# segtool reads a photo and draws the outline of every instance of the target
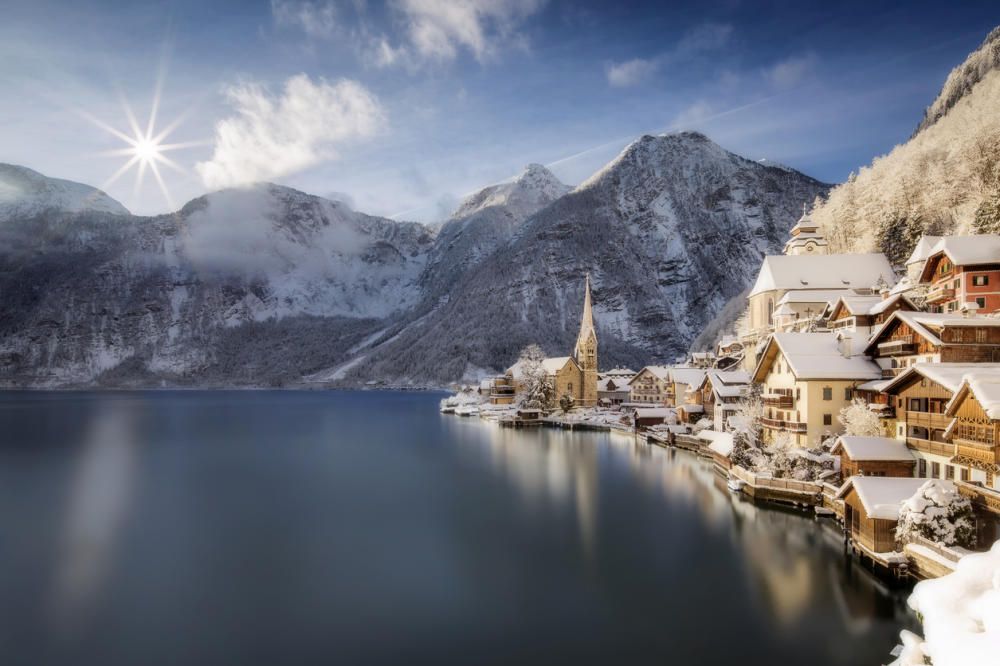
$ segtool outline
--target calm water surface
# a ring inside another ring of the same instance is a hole
[[[832,528],[802,515],[761,509],[734,498],[715,479],[708,464],[681,452],[652,448],[617,434],[503,431],[482,421],[438,414],[436,394],[355,392],[0,393],[0,664],[147,664],[226,665],[433,663],[442,664],[609,664],[872,665],[884,663],[901,627],[913,625],[900,592],[890,592],[843,556],[841,540]]]

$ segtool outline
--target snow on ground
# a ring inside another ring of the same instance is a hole
[[[983,666],[1000,663],[1000,542],[996,542],[989,552],[969,554],[960,560],[954,573],[943,577],[918,583],[909,599],[909,605],[922,616],[924,639],[904,630],[901,635],[903,649],[899,657],[891,666],[914,666],[924,664],[924,656],[930,657],[933,666]]]

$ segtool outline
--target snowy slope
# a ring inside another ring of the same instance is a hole
[[[519,226],[512,239],[446,292],[434,295],[437,309],[373,353],[349,374],[357,379],[388,378],[400,382],[461,377],[468,369],[505,367],[528,342],[541,342],[549,353],[565,353],[573,344],[581,305],[584,273],[592,272],[603,363],[643,364],[655,359],[671,360],[682,351],[728,299],[749,286],[765,253],[779,251],[803,205],[828,187],[795,171],[764,166],[726,151],[699,133],[642,137],[576,189],[548,205]]]
[[[949,75],[939,96],[931,104],[912,138],[880,157],[831,191],[829,198],[814,210],[812,218],[822,226],[834,252],[885,252],[893,262],[903,263],[922,235],[998,233],[1000,226],[1000,112],[1000,28],[994,29],[980,47]]]
[[[36,171],[20,166],[0,163],[0,221],[14,217],[27,217],[54,210],[66,212],[92,211],[120,215],[128,215],[129,211],[121,204],[96,188],[70,181],[46,177]]]

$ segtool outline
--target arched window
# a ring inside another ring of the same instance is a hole
[[[767,321],[768,325],[773,325],[773,312],[774,308],[772,299],[768,299],[767,306]]]

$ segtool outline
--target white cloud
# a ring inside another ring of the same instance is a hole
[[[722,48],[729,41],[732,31],[732,26],[725,24],[705,23],[688,30],[670,50],[648,59],[637,58],[619,63],[612,63],[606,67],[606,73],[609,84],[615,87],[628,87],[637,85],[651,77],[661,69],[669,65],[686,61],[696,57],[701,54]]]
[[[214,152],[211,160],[197,164],[196,168],[204,184],[211,188],[225,187],[281,177],[336,157],[338,145],[376,134],[384,126],[385,116],[378,99],[361,84],[347,79],[330,83],[321,78],[315,84],[305,73],[287,79],[281,96],[272,95],[262,84],[250,82],[228,87],[225,92],[236,113],[216,123]]]
[[[673,120],[670,125],[671,128],[679,130],[686,130],[697,129],[707,120],[713,116],[715,110],[706,100],[699,100],[682,110]]]
[[[398,0],[396,8],[405,18],[409,39],[417,54],[430,59],[447,60],[455,58],[460,47],[466,47],[481,61],[493,55],[498,44],[516,37],[516,29],[521,21],[538,11],[543,4],[543,0]]]
[[[277,25],[297,27],[302,29],[308,36],[316,38],[328,38],[334,35],[337,28],[337,13],[333,2],[312,2],[305,0],[271,0],[272,14]]]
[[[657,61],[638,58],[620,63],[613,63],[607,67],[607,76],[609,84],[616,87],[628,87],[637,85],[656,72],[660,65]]]
[[[764,71],[764,77],[774,88],[786,89],[796,85],[813,72],[817,59],[815,55],[810,53],[791,57],[772,66]]]

